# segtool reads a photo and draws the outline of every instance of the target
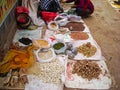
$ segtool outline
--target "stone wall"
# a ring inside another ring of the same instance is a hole
[[[11,9],[8,14],[5,18],[3,22],[0,26],[0,60],[1,62],[5,54],[9,48],[13,39],[15,33],[17,29],[15,17],[14,12],[15,12],[15,8],[17,5],[17,3],[15,3],[13,7]]]

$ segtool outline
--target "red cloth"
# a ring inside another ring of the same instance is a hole
[[[42,11],[42,17],[45,22],[49,22],[54,20],[54,18],[59,14],[55,12]]]
[[[17,8],[16,6],[16,15],[18,15],[20,13],[24,13],[29,14],[29,10],[26,8],[22,6],[18,6]]]

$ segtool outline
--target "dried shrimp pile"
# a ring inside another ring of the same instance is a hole
[[[100,73],[101,75],[101,70],[97,63],[96,63],[93,61],[83,60],[79,60],[81,61],[77,61],[74,65],[73,71],[72,72],[73,74],[77,73],[77,75],[83,77],[81,78],[85,78],[89,80],[96,78],[94,79],[99,78]]]
[[[91,43],[89,41],[87,44],[83,44],[83,45],[78,47],[78,52],[83,54],[84,56],[89,57],[93,56],[96,52],[97,50],[95,46],[91,45]]]

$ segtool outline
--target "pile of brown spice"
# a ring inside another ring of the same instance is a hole
[[[64,27],[69,28],[70,31],[84,31],[85,27],[82,22],[71,22],[67,23]]]
[[[72,73],[74,74],[78,74],[76,75],[83,77],[81,78],[85,78],[89,80],[96,78],[94,79],[98,79],[100,74],[101,74],[102,71],[98,65],[98,64],[93,61],[88,60],[90,61],[86,60],[81,60],[77,61],[74,65],[74,67]]]
[[[75,31],[71,32],[70,37],[71,35],[71,39],[72,38],[75,40],[85,40],[89,38],[88,34],[84,32],[73,32]]]
[[[97,50],[98,49],[89,42],[87,42],[87,43],[82,45],[78,47],[78,52],[83,54],[84,56],[89,57],[93,56],[96,52]]]

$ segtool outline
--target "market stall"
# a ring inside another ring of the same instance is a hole
[[[24,28],[19,27],[14,37],[13,41],[13,45],[9,51],[7,53],[4,59],[0,64],[1,68],[0,69],[0,73],[7,74],[7,76],[3,78],[0,78],[0,79],[4,81],[0,86],[3,89],[10,89],[12,88],[30,90],[43,90],[63,90],[64,86],[64,85],[68,88],[92,89],[109,89],[111,86],[112,80],[111,82],[111,77],[109,73],[109,71],[105,62],[105,58],[102,55],[101,49],[100,47],[94,39],[89,29],[86,24],[80,16],[73,15],[66,13],[61,13],[63,14],[59,14],[51,21],[44,22],[44,19],[39,18],[41,25],[37,25],[31,24],[32,26],[32,30],[29,25],[29,27],[22,29]],[[31,22],[34,23],[36,22]]]

